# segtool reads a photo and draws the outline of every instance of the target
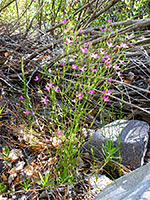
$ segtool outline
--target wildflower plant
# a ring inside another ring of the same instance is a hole
[[[2,154],[3,158],[7,164],[10,164],[11,160],[10,156],[9,158],[10,153],[9,148],[8,146],[4,146],[6,147],[2,148]]]
[[[31,185],[29,184],[30,180],[30,177],[27,181],[27,183],[24,179],[23,182],[20,184],[22,185],[24,190],[28,190]]]
[[[4,185],[3,181],[1,184],[0,182],[0,194],[1,194],[6,191],[7,187],[8,186]]]
[[[39,173],[39,174],[41,181],[37,181],[37,184],[41,186],[42,188],[46,188],[51,185],[54,184],[54,181],[49,182],[49,175],[50,177],[49,173],[45,174],[44,179],[42,176],[40,172]]]
[[[107,102],[110,101],[110,98],[113,93],[110,88],[113,80],[120,76],[121,76],[122,66],[120,62],[120,49],[128,47],[122,43],[121,43],[117,37],[112,40],[110,39],[101,42],[94,46],[90,41],[86,41],[85,38],[86,31],[81,29],[77,31],[72,27],[68,26],[67,21],[61,21],[64,40],[63,50],[60,54],[59,58],[50,69],[45,66],[44,68],[45,72],[45,82],[41,89],[43,91],[39,104],[43,107],[46,121],[51,137],[55,137],[61,141],[60,145],[55,152],[58,158],[59,170],[56,166],[57,173],[56,178],[59,184],[68,184],[76,181],[76,168],[78,164],[78,158],[81,153],[79,150],[84,138],[80,131],[84,126],[85,122],[88,122],[89,129],[93,125],[96,118],[104,109]],[[30,102],[28,96],[23,65],[22,66],[22,74],[24,85],[24,96],[20,96],[22,101],[25,96],[26,100],[26,111],[23,111],[25,115],[30,117],[29,121],[32,117]],[[41,175],[41,181],[37,183],[44,188],[49,177],[47,174],[43,179]],[[88,120],[91,113],[94,109],[98,109],[97,115],[93,117],[91,121]],[[37,75],[34,79],[35,83],[40,79]],[[110,18],[107,23],[111,23]],[[103,31],[111,32],[103,29]],[[117,44],[120,42],[120,46]]]
[[[0,107],[0,115],[1,115],[6,105],[2,106],[4,107]],[[3,117],[1,116],[0,116],[1,119]]]

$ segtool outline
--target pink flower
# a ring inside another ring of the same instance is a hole
[[[20,96],[19,99],[24,99],[24,97],[22,96]]]
[[[84,33],[86,31],[84,30],[79,30],[80,33]]]
[[[90,56],[96,59],[100,57],[96,54],[94,53],[93,53],[91,53]]]
[[[63,66],[67,64],[65,63],[61,63],[62,66],[63,64]]]
[[[104,94],[109,96],[110,94],[111,96],[112,92],[110,89],[106,91],[104,89]]]
[[[80,49],[83,53],[87,53],[88,51],[88,49],[86,47],[85,50],[82,46]]]
[[[118,45],[116,45],[115,48],[120,48],[120,46]]]
[[[110,101],[109,96],[105,97],[107,96],[104,96],[103,99],[105,102]]]
[[[79,74],[75,74],[75,76],[79,76]]]
[[[35,79],[34,80],[34,81],[38,81],[40,79],[37,75]]]
[[[109,60],[111,59],[107,59],[106,61],[105,59],[105,63],[109,64],[111,62]]]
[[[102,58],[102,61],[105,62],[105,60],[106,59]]]
[[[75,102],[73,103],[77,102],[77,99],[73,99],[72,102]]]
[[[91,42],[87,42],[84,44],[89,45],[91,44]]]
[[[107,19],[106,21],[112,23],[112,20],[111,19]]]
[[[60,23],[63,24],[67,23],[67,22],[66,18],[64,21],[60,20]]]
[[[125,62],[123,60],[119,60],[118,58],[118,61],[122,64]]]
[[[47,99],[47,96],[43,97],[45,98],[41,97],[42,100],[39,102],[43,102],[44,104],[48,103],[46,102],[50,100]]]
[[[110,58],[109,54],[107,52],[105,55],[106,58]]]
[[[72,67],[72,69],[78,69],[78,65],[73,64]]]
[[[94,94],[95,93],[94,88],[93,90],[89,90],[89,92],[87,93]]]
[[[23,112],[26,116],[27,115],[31,112],[27,110]]]
[[[114,32],[112,30],[108,28],[107,30],[110,32]]]
[[[59,53],[62,55],[66,55],[66,53],[62,52]]]
[[[101,54],[106,54],[106,53],[105,49],[103,52],[101,49]]]
[[[75,38],[76,38],[76,33],[75,33],[70,37]]]
[[[109,47],[113,47],[112,39],[110,42],[109,40],[106,42]]]
[[[130,47],[126,44],[124,43],[122,41],[120,46],[124,48],[128,48]]]
[[[59,92],[61,90],[58,89],[58,85],[57,87],[53,87],[55,91],[55,92]]]
[[[120,75],[121,77],[122,73],[118,72],[116,72],[119,77]]]
[[[94,72],[98,71],[96,70],[98,69],[91,68],[90,70]]]
[[[59,136],[64,134],[60,131],[58,131],[54,133],[57,134]]]
[[[105,27],[104,29],[100,28],[101,31],[104,32],[105,32]]]
[[[68,38],[66,38],[66,44],[71,45],[71,44],[73,41]]]
[[[80,67],[79,69],[84,72],[86,69],[85,67]]]
[[[107,80],[109,81],[113,81],[112,77],[111,77]]]
[[[47,84],[50,89],[54,83],[52,83],[51,81],[48,83]]]
[[[77,98],[78,96],[81,100],[84,95],[83,92],[81,92],[77,95],[76,96]]]
[[[111,68],[112,66],[107,63],[106,66],[107,68]]]
[[[47,83],[47,86],[46,84],[45,89],[49,91],[54,83],[50,82],[51,83]]]
[[[112,66],[114,67],[113,68],[117,70],[119,70],[120,69],[118,65],[116,64]]]

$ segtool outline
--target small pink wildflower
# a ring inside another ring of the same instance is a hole
[[[83,92],[81,92],[77,95],[76,96],[77,98],[78,96],[81,100],[84,95]]]
[[[67,23],[67,22],[66,18],[64,21],[60,20],[60,23],[63,24]]]
[[[84,72],[86,69],[85,67],[80,67],[79,69]]]
[[[100,57],[96,54],[94,53],[93,53],[91,53],[90,56],[96,59]]]
[[[122,73],[118,72],[116,72],[119,77],[120,75],[121,77]]]
[[[114,32],[112,30],[108,28],[107,30],[110,32]]]
[[[110,101],[109,96],[105,97],[107,96],[104,96],[103,99],[105,102]]]
[[[77,99],[73,99],[72,102],[76,103],[77,101]]]
[[[27,115],[31,112],[27,110],[23,112],[26,116]]]
[[[118,65],[116,64],[112,66],[114,67],[113,68],[117,70],[119,70],[120,69]]]
[[[88,49],[86,47],[85,49],[82,47],[80,47],[80,49],[83,53],[87,53],[88,51]]]
[[[20,96],[19,99],[24,99],[24,97],[22,96]]]
[[[58,131],[54,133],[57,134],[59,136],[64,134],[60,131]]]
[[[109,81],[113,81],[112,77],[111,77],[107,80]]]
[[[111,19],[107,19],[106,21],[112,23],[112,20]]]
[[[106,58],[110,58],[109,54],[107,52],[105,55]]]
[[[75,74],[76,77],[80,75],[79,74]]]
[[[76,38],[76,33],[75,33],[70,37],[75,38]]]
[[[43,102],[44,104],[48,103],[46,102],[50,100],[47,99],[47,96],[43,97],[45,98],[41,97],[42,100],[39,102]]]
[[[59,91],[58,86],[54,87],[53,87],[55,91],[55,92],[59,92],[60,90]]]
[[[49,91],[54,83],[50,82],[51,83],[47,83],[47,86],[46,84],[45,89]]]
[[[105,63],[109,64],[111,62],[109,60],[111,59],[107,59],[106,61],[105,59]]]
[[[72,69],[78,69],[78,65],[73,64],[72,67]]]
[[[101,31],[104,32],[105,32],[105,27],[104,29],[100,28]]]
[[[125,62],[123,60],[119,60],[118,58],[118,61],[122,64]]]
[[[112,92],[110,89],[106,91],[104,89],[104,94],[109,96],[110,94],[111,96]]]
[[[66,65],[66,63],[61,63],[62,66]]]
[[[35,79],[34,80],[34,81],[38,81],[40,79],[37,75]]]
[[[91,42],[87,42],[84,44],[89,45],[91,44]]]
[[[91,68],[90,70],[94,72],[97,72],[97,69]]]
[[[113,66],[109,65],[109,64],[108,62],[106,65],[107,68],[111,68]]]
[[[106,54],[106,53],[105,49],[103,52],[101,49],[101,54]]]
[[[84,33],[86,31],[84,30],[79,30],[80,33]]]
[[[87,93],[94,94],[95,93],[94,88],[93,90],[89,90],[89,92]]]
[[[106,42],[109,47],[113,47],[112,39],[110,42],[109,40]]]
[[[124,48],[128,48],[130,47],[126,44],[124,43],[122,41],[120,46]]]
[[[102,58],[102,62],[105,62],[105,60],[106,59]]]
[[[114,47],[119,49],[120,47],[121,46],[117,45]]]
[[[62,52],[59,53],[62,55],[66,55],[66,53]]]
[[[68,38],[66,38],[66,44],[71,45],[73,41]]]

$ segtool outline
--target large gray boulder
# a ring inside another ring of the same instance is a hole
[[[150,198],[150,163],[146,164],[146,165],[139,168],[121,177],[114,182],[113,182],[109,185],[102,191],[100,192],[94,200],[149,200]]]
[[[143,121],[135,120],[117,120],[107,125],[102,128],[97,130],[91,137],[89,140],[82,145],[81,149],[83,152],[87,152],[91,153],[91,146],[93,149],[94,157],[98,158],[103,160],[104,156],[102,152],[102,144],[104,144],[106,139],[111,140],[116,148],[119,146],[119,140],[121,143],[120,151],[122,159],[122,164],[126,166],[128,166],[132,169],[135,169],[143,165],[144,161],[144,157],[147,149],[148,140],[149,136],[148,134],[149,128],[149,124]],[[118,156],[118,152],[114,154],[116,155],[114,156]]]

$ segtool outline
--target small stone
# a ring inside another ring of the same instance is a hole
[[[93,148],[94,157],[103,160],[104,156],[102,150],[102,144],[104,144],[106,140],[107,139],[113,143],[114,147],[118,148],[119,144],[118,139],[121,143],[120,152],[121,153],[122,163],[123,165],[128,166],[132,169],[135,169],[143,165],[144,161],[144,157],[147,149],[148,140],[149,136],[148,134],[149,128],[149,124],[143,121],[135,120],[117,120],[107,125],[102,128],[97,130],[91,137],[88,141],[83,144],[81,148],[81,151],[86,152],[90,152],[91,154],[91,148]],[[118,156],[118,152],[117,152],[113,155]]]

